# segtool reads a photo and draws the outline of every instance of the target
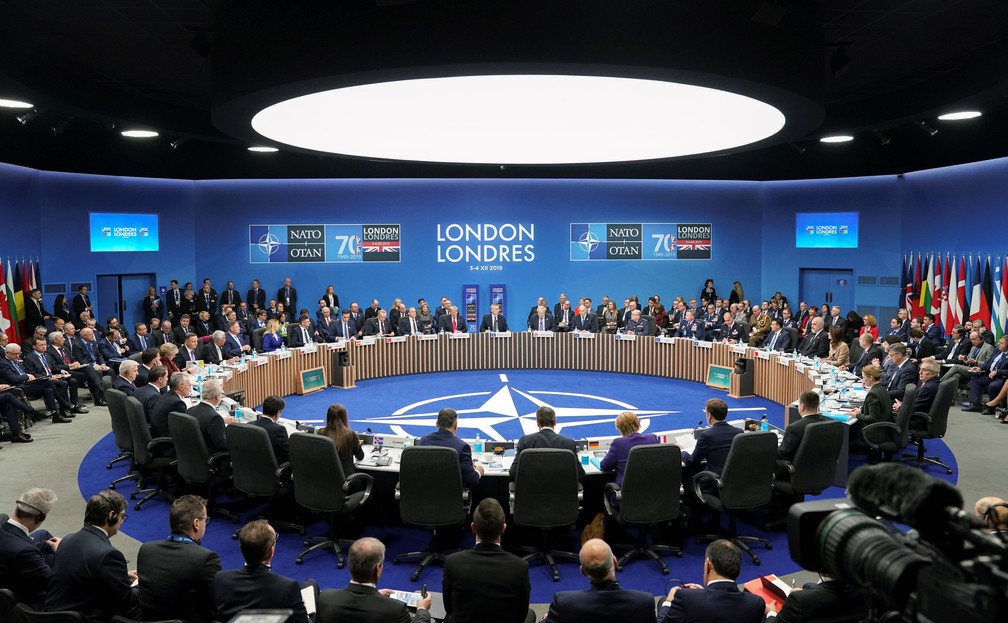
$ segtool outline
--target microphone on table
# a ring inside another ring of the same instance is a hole
[[[699,420],[697,425],[693,431],[693,435],[694,439],[698,439],[698,438],[702,431],[704,422],[703,420]]]

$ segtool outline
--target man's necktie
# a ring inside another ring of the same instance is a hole
[[[144,336],[140,336],[140,342],[142,350],[146,350],[147,346],[146,341],[146,337]]]
[[[452,320],[452,332],[457,332],[457,317],[453,317]]]
[[[69,364],[70,362],[63,349],[62,348],[58,348],[57,350],[65,364]]]
[[[12,363],[16,370],[18,374],[24,374],[24,370],[21,366],[21,365],[14,361],[10,362]]]
[[[344,338],[348,338],[350,337],[348,329],[348,325],[345,321],[343,324],[343,332],[342,334]]]
[[[384,335],[384,333],[383,322],[379,320],[378,324],[379,330],[379,335]]]
[[[540,318],[539,323],[539,329],[540,331],[544,331],[545,330],[544,325],[544,318]]]
[[[95,357],[91,342],[86,342],[86,348],[90,357],[92,361],[92,362],[96,362],[96,357]]]
[[[219,361],[223,361],[224,359],[222,352],[219,346],[215,343],[215,347],[217,355],[217,357]]]
[[[189,360],[195,362],[195,354],[193,350],[189,350]]]
[[[37,355],[44,368],[46,372],[47,376],[51,376],[51,370],[46,359],[45,355],[42,353],[37,353]]]
[[[497,332],[497,325],[496,316],[492,316],[492,330],[493,332]]]
[[[303,343],[305,344],[309,344],[310,342],[309,336],[306,328],[302,327],[303,337]]]
[[[415,334],[417,333],[415,319],[411,318],[410,320],[411,326],[411,334]]]
[[[776,334],[775,332],[773,339],[771,340],[770,347],[771,350],[774,350],[777,339],[779,335],[778,331]]]

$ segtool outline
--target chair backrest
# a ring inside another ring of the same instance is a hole
[[[515,488],[514,517],[517,524],[543,528],[572,525],[578,520],[578,457],[570,450],[550,448],[525,449],[517,458],[519,464],[516,477]]]
[[[670,444],[652,444],[633,447],[629,452],[621,488],[620,521],[626,523],[644,524],[659,523],[673,519],[678,516],[680,505],[680,487],[682,476],[681,450],[678,446]]]
[[[265,328],[257,328],[253,330],[251,337],[251,345],[254,350],[261,352],[263,347],[263,337],[266,330]]]
[[[133,443],[133,459],[136,464],[142,466],[149,465],[155,457],[148,453],[147,447],[151,440],[151,436],[149,426],[141,404],[137,399],[131,396],[126,396],[126,411]]]
[[[111,618],[111,623],[185,623],[185,621],[178,619],[174,619],[151,621],[141,621],[120,615],[116,615]]]
[[[914,407],[916,399],[917,384],[910,383],[905,387],[903,399],[900,408],[895,417],[895,422],[899,429],[893,436],[894,446],[897,451],[906,447],[908,440],[908,433],[909,423],[911,416],[914,412]]]
[[[754,508],[768,503],[771,499],[777,453],[777,437],[775,433],[769,432],[749,432],[736,435],[733,440],[720,478],[722,485],[719,493],[720,501],[723,507],[730,510]]]
[[[788,334],[790,343],[788,348],[783,352],[794,352],[797,347],[799,339],[799,332],[797,328],[791,327],[787,327],[784,329]]]
[[[265,429],[253,424],[236,422],[228,425],[226,439],[234,475],[234,484],[237,489],[251,496],[270,497],[277,493],[278,485],[276,474],[278,464],[268,435]]]
[[[17,595],[11,590],[4,588],[0,588],[0,621],[15,621],[15,606],[18,602]]]
[[[429,446],[412,446],[403,450],[400,462],[400,512],[403,523],[430,527],[463,523],[466,515],[458,453],[452,448]]]
[[[656,334],[657,330],[656,320],[654,316],[645,315],[641,318],[646,321],[645,336],[652,336]]]
[[[187,413],[171,412],[167,416],[169,432],[176,450],[178,474],[189,482],[206,483],[212,476],[209,466],[209,460],[210,454],[196,418]]]
[[[87,623],[87,620],[81,613],[69,611],[39,612],[24,603],[18,603],[14,608],[14,621],[17,623]]]
[[[296,433],[290,436],[289,445],[290,449],[292,474],[295,485],[295,500],[308,509],[321,512],[340,512],[345,506],[346,496],[342,490],[345,477],[334,441],[327,436],[302,433]]]
[[[142,363],[142,352],[139,352],[129,355],[129,359],[137,362],[138,363]]]
[[[110,375],[103,375],[101,379],[101,384],[103,391],[107,390],[112,388],[112,384],[113,380]]]
[[[943,437],[946,431],[948,421],[949,411],[952,404],[957,386],[954,378],[940,383],[930,410],[931,422],[928,423],[928,438],[939,438]]]
[[[792,463],[796,471],[791,475],[791,486],[798,493],[811,493],[818,494],[833,484],[837,463],[847,431],[845,429],[846,425],[838,421],[812,423],[806,427]]]
[[[121,391],[109,388],[104,393],[104,397],[108,404],[108,408],[110,415],[111,425],[116,445],[121,451],[131,452],[133,448],[133,442],[127,415],[126,402],[127,395]]]

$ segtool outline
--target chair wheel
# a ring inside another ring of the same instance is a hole
[[[393,565],[398,565],[400,564],[400,560],[398,558],[394,558],[392,562]]]
[[[240,521],[240,517],[236,515],[231,518],[231,522],[234,524],[238,524]]]
[[[304,527],[297,532],[302,536],[305,536],[307,533],[306,529]]]
[[[757,566],[759,566],[761,563],[759,557],[754,555],[753,558],[753,564]]]
[[[113,483],[111,483],[108,488],[110,490],[115,490],[115,484]]]
[[[951,475],[953,472],[953,470],[949,469],[947,469],[947,474]]]
[[[768,550],[773,550],[772,543],[767,543],[766,542],[765,547]]]
[[[136,494],[135,492],[130,494],[130,500],[135,500],[136,498]]]
[[[310,540],[306,538],[306,539],[303,540],[303,546],[305,547],[309,547],[311,544]]]
[[[303,558],[300,556],[298,556],[295,561],[295,562],[297,565],[301,565],[303,562]]]
[[[417,573],[413,573],[410,577],[412,582],[417,582],[418,580],[419,574]]]
[[[667,576],[668,574],[669,576],[669,570],[667,567],[663,567],[662,570],[662,574]]]
[[[621,565],[617,565],[616,568],[617,572],[623,572],[623,568]]]
[[[339,569],[343,569],[344,567],[344,562],[340,561],[338,561],[337,564],[337,568]]]
[[[683,552],[681,551],[679,551],[675,553],[675,556],[678,558],[682,558],[683,556]]]
[[[134,505],[134,510],[136,511],[140,511],[141,509],[141,505],[138,501],[138,503]]]

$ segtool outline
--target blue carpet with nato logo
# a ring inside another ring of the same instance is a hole
[[[724,398],[729,406],[729,419],[760,418],[765,414],[772,424],[783,425],[783,407],[761,398],[734,399],[698,383],[634,375],[568,371],[499,371],[415,375],[363,381],[352,389],[331,388],[311,395],[286,397],[285,417],[321,426],[328,406],[336,402],[346,405],[354,430],[420,436],[433,430],[438,409],[450,406],[459,412],[459,435],[465,438],[514,439],[535,429],[535,410],[544,403],[556,409],[560,431],[571,438],[615,436],[614,417],[626,409],[638,414],[646,431],[659,433],[696,426],[703,417],[703,404],[711,397]],[[430,535],[420,528],[396,526],[394,517],[386,517],[358,533],[382,539],[388,549],[382,587],[416,589],[423,583],[433,590],[441,590],[442,567],[432,565],[415,584],[409,580],[414,564],[390,564],[396,553],[422,549]],[[669,578],[701,582],[704,546],[687,537],[682,543],[684,558],[666,557],[671,575],[663,576],[655,563],[641,558],[628,564],[618,578],[624,586],[659,594],[667,591]],[[303,548],[300,535],[281,533],[272,570],[296,579],[315,578],[323,588],[343,587],[350,579],[346,569],[337,569],[330,553],[314,553],[299,566],[293,560]],[[772,572],[784,574],[799,570],[788,554],[786,533],[767,533],[744,518],[739,521],[739,532],[771,539],[773,550],[757,549],[763,565],[756,567],[744,556],[741,580]],[[77,480],[85,497],[108,486],[109,482],[127,471],[124,461],[107,470],[104,463],[117,454],[111,433],[93,447],[80,466]],[[140,511],[131,510],[123,531],[142,542],[168,537],[168,501],[153,500]],[[555,591],[586,588],[587,583],[573,563],[560,563],[561,582],[552,582],[548,568],[536,562],[530,568],[533,603],[548,603]],[[235,525],[224,519],[214,518],[202,543],[220,554],[225,570],[242,565],[237,543],[230,538]],[[928,442],[928,453],[954,466],[954,458],[941,440]],[[576,553],[580,531],[570,531],[563,546]],[[238,506],[243,522],[255,517],[260,508]],[[308,528],[308,534],[325,534],[325,524],[318,522]],[[136,486],[125,482],[117,490],[128,496]],[[840,497],[844,491],[834,486],[822,495]],[[954,482],[955,477],[930,469],[926,472]],[[459,545],[472,546],[473,536],[467,533]],[[851,457],[852,470],[865,460]],[[395,515],[394,507],[381,512]]]

